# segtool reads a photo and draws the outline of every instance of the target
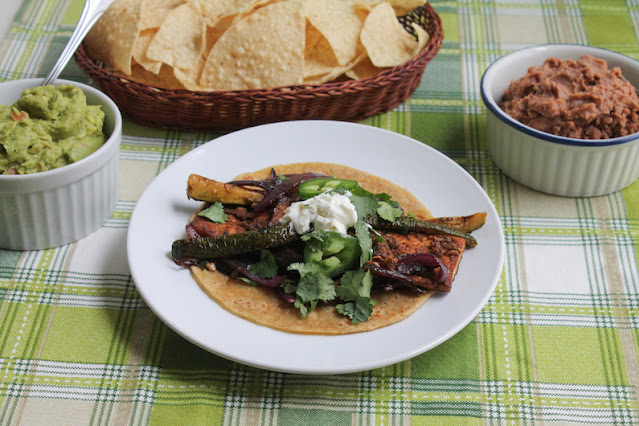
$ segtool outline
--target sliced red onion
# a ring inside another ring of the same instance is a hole
[[[284,282],[286,277],[283,275],[278,275],[267,279],[261,278],[253,274],[248,273],[244,276],[261,285],[271,288],[279,288]]]
[[[407,254],[399,256],[396,265],[397,271],[403,274],[409,275],[419,273],[426,270],[431,270],[435,268],[439,268],[439,273],[435,280],[440,283],[445,283],[449,275],[449,269],[438,257],[428,253],[419,253],[417,254]]]
[[[198,264],[198,260],[196,259],[175,259],[174,257],[173,261],[178,265],[183,267],[187,267],[194,266]]]
[[[268,179],[258,180],[234,180],[227,183],[242,187],[258,187],[262,189],[266,192],[270,191],[277,185],[282,182],[282,179],[276,174],[274,169],[271,169],[270,175]]]
[[[296,298],[295,294],[288,294],[283,291],[283,289],[281,289],[279,293],[280,293],[281,297],[288,303],[292,304],[295,302]]]
[[[198,238],[203,236],[199,234],[191,224],[188,224],[186,227],[186,232],[189,238]]]
[[[242,262],[235,260],[226,258],[226,259],[220,260],[232,268],[233,268],[233,275],[242,277],[247,278],[261,285],[272,288],[277,288],[281,286],[284,282],[286,277],[283,275],[277,275],[271,278],[262,278],[256,275],[251,273],[248,269],[248,265]]]
[[[423,292],[424,290],[416,285],[409,276],[401,273],[397,271],[387,269],[373,263],[366,263],[362,268],[369,271],[374,274],[383,277],[388,278],[399,281],[403,283],[413,290],[419,293]]]

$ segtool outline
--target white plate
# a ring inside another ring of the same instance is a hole
[[[505,247],[501,223],[492,203],[480,185],[462,168],[443,154],[413,139],[393,132],[362,124],[320,121],[296,121],[258,126],[222,136],[184,155],[159,174],[142,195],[133,211],[128,232],[128,259],[133,280],[146,303],[165,323],[188,340],[220,356],[255,367],[293,373],[328,374],[362,371],[403,361],[420,354],[446,341],[473,320],[492,294],[502,269]],[[276,164],[306,161],[335,162],[361,169],[388,179],[410,190],[427,205],[435,216],[454,216],[483,211],[488,213],[486,224],[473,234],[479,242],[478,246],[465,252],[451,293],[434,295],[412,316],[396,324],[369,332],[338,336],[299,335],[281,332],[244,320],[229,313],[206,296],[191,277],[189,271],[174,264],[170,257],[172,241],[183,238],[186,222],[200,203],[186,198],[186,183],[189,174],[196,173],[225,182],[241,172],[256,170]]]

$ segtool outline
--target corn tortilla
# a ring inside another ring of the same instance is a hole
[[[383,293],[374,293],[372,297],[377,303],[369,320],[358,324],[352,324],[348,318],[338,313],[333,306],[325,305],[319,307],[302,320],[299,311],[286,302],[274,290],[260,286],[252,286],[216,271],[212,271],[193,266],[191,270],[192,275],[203,291],[223,308],[240,317],[258,324],[286,332],[308,334],[337,335],[369,331],[395,323],[411,315],[428,299],[432,292],[416,295],[412,293],[399,291]],[[415,197],[408,191],[384,179],[350,167],[329,163],[311,162],[273,166],[278,174],[301,173],[309,171],[321,172],[341,178],[357,180],[361,186],[372,192],[384,192],[390,195],[403,206],[406,211],[425,218],[433,217],[430,211]],[[240,175],[235,179],[263,179],[269,176],[271,167],[254,172]]]

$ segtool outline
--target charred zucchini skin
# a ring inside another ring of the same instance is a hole
[[[172,243],[172,257],[177,260],[193,259],[200,260],[208,260],[226,256],[230,256],[248,253],[262,249],[267,249],[277,247],[288,244],[300,239],[301,235],[290,228],[288,224],[261,228],[263,229],[216,237],[206,237],[177,240]]]
[[[470,234],[442,224],[422,220],[409,216],[401,216],[393,221],[389,221],[382,219],[378,216],[370,216],[365,221],[375,229],[388,229],[403,232],[409,232],[411,231],[431,234],[448,235],[465,239],[467,247],[473,247],[477,245],[476,239]]]

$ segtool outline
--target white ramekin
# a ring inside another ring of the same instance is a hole
[[[639,133],[627,136],[609,139],[585,140],[557,136],[536,130],[521,123],[508,116],[498,105],[504,92],[512,80],[519,79],[527,73],[528,68],[534,65],[541,66],[547,58],[576,59],[586,54],[606,60],[609,68],[619,67],[623,75],[635,88],[639,87],[639,62],[622,54],[599,48],[579,45],[553,44],[529,47],[504,55],[489,66],[482,77],[480,91],[486,110],[487,142],[489,151],[496,165],[506,174],[518,182],[537,190],[561,196],[590,196],[603,195],[622,189],[635,181],[639,176]]]
[[[56,247],[76,241],[98,230],[110,216],[117,200],[118,182],[118,156],[122,132],[122,119],[119,109],[111,99],[93,87],[73,81],[57,80],[54,85],[70,84],[83,89],[89,105],[101,105],[105,113],[104,130],[108,138],[105,144],[93,153],[79,161],[50,171],[21,175],[0,175],[0,248],[16,250],[35,250]],[[0,83],[0,104],[11,105],[25,89],[42,84],[42,79],[22,79]]]

